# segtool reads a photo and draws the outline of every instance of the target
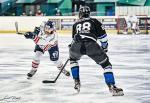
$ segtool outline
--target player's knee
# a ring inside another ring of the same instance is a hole
[[[43,53],[39,51],[36,51],[35,56],[33,58],[32,64],[32,68],[38,68],[38,66],[40,63],[40,57],[41,57]]]
[[[78,66],[79,66],[77,61],[71,58],[70,59],[70,64],[71,68]]]
[[[36,53],[34,57],[33,56],[33,61],[36,63],[40,63],[40,57],[41,57],[43,53],[39,51],[36,51]]]
[[[101,68],[106,68],[107,66],[111,66],[111,62],[110,64],[109,60],[107,56],[103,61],[97,63],[103,67]]]

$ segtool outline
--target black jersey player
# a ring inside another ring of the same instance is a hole
[[[79,10],[79,19],[73,26],[73,31],[72,36],[73,40],[70,46],[69,52],[70,56],[70,62],[72,75],[75,82],[75,86],[74,89],[76,89],[79,93],[80,89],[80,82],[79,69],[78,60],[80,60],[81,56],[86,55],[90,57],[92,59],[98,64],[101,65],[104,70],[104,75],[105,81],[108,87],[110,92],[112,92],[112,95],[115,96],[120,96],[124,95],[122,89],[115,86],[115,79],[112,70],[112,66],[106,53],[107,51],[108,44],[107,39],[107,35],[102,25],[98,20],[94,18],[90,18],[90,8],[87,6],[82,6]],[[101,47],[97,42],[98,39],[101,43]]]

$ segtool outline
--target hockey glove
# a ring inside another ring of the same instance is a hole
[[[71,48],[71,44],[70,45],[69,43],[68,48]]]
[[[79,42],[83,39],[82,38],[79,34],[75,34],[74,36],[74,40],[75,42]]]
[[[101,46],[104,51],[107,52],[108,52],[108,43],[106,41],[105,43],[101,42]]]
[[[31,32],[26,32],[24,35],[26,39],[34,39],[35,38],[35,34]]]
[[[34,34],[38,35],[40,31],[40,27],[35,27],[34,30]]]

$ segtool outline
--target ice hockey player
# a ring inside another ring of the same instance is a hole
[[[81,86],[80,82],[79,69],[78,60],[80,60],[81,56],[86,55],[90,57],[92,59],[99,65],[101,65],[104,70],[104,75],[105,81],[109,89],[113,96],[120,96],[124,95],[123,90],[120,88],[116,87],[115,83],[115,79],[113,74],[111,62],[110,64],[109,59],[105,52],[107,52],[108,43],[107,40],[107,35],[104,28],[100,22],[96,19],[94,18],[90,18],[90,8],[87,6],[82,6],[79,10],[79,20],[73,25],[73,29],[72,38],[73,38],[72,43],[68,46],[70,47],[69,51],[70,57],[70,62],[72,75],[75,82],[75,84],[74,89],[78,91],[79,93],[80,89],[80,85]],[[97,43],[97,41],[98,40],[102,43]]]
[[[140,32],[139,25],[138,27],[139,22],[137,16],[136,16],[132,14],[129,15],[125,18],[126,24],[127,25],[126,28],[125,28],[123,33],[126,34],[128,34],[128,30],[130,29],[134,32],[131,34],[139,34]]]
[[[43,55],[45,51],[48,51],[50,59],[55,64],[60,71],[63,66],[63,63],[59,60],[59,56],[58,39],[58,35],[57,35],[55,27],[53,22],[49,20],[47,22],[43,22],[41,26],[39,27],[35,27],[34,32],[26,32],[24,35],[26,39],[32,39],[36,45],[35,46],[35,51],[34,49],[35,55],[32,62],[32,67],[31,71],[27,74],[28,78],[28,79],[32,77],[35,74],[40,63],[40,59],[42,55]],[[66,71],[68,70],[65,70],[65,69],[61,72],[67,76],[70,76],[70,72]]]

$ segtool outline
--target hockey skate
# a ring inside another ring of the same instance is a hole
[[[112,94],[112,96],[123,96],[124,95],[123,91],[124,90],[113,85],[108,85],[109,89],[109,90]]]
[[[74,89],[77,90],[78,94],[80,92],[80,88],[81,84],[80,86],[80,80],[79,79],[75,79],[75,84]]]
[[[31,69],[31,70],[27,75],[27,79],[33,78],[31,77],[36,73],[37,69]]]

